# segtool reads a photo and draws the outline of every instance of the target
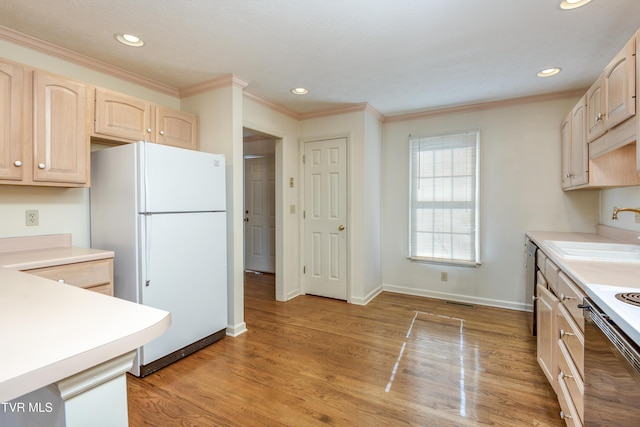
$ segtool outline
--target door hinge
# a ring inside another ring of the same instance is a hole
[[[306,160],[306,155],[303,155],[302,158],[302,163],[305,164]]]
[[[306,212],[307,211],[303,210],[303,219],[306,219]]]
[[[303,266],[303,274],[306,274],[306,266]]]

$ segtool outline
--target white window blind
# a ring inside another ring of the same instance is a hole
[[[409,258],[416,260],[455,264],[476,265],[480,263],[478,235],[479,199],[478,195],[479,157],[479,130],[462,133],[431,137],[410,137],[410,168],[411,172]]]

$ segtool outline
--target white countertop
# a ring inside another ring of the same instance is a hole
[[[114,257],[114,252],[90,248],[67,246],[69,247],[60,247],[30,250],[0,253],[0,266],[6,268],[17,270],[26,270],[38,268],[55,266],[74,263],[106,259]]]
[[[612,235],[576,233],[540,232],[536,231],[526,233],[545,254],[566,274],[574,281],[591,300],[597,306],[607,314],[621,330],[640,346],[640,308],[620,301],[616,298],[615,294],[628,292],[635,293],[640,289],[640,264],[636,262],[624,261],[582,260],[562,257],[544,242],[551,240],[601,242],[606,243],[627,243],[638,244],[637,234],[631,232],[627,235],[623,235],[614,230]],[[623,240],[613,238],[623,236]],[[601,228],[604,231],[612,231]]]
[[[623,286],[633,288],[640,288],[640,265],[636,263],[614,262],[583,260],[565,258],[561,257],[544,243],[547,240],[602,242],[620,242],[615,239],[594,233],[576,233],[562,232],[530,231],[526,233],[544,253],[583,289],[586,284],[596,284],[616,286]]]
[[[160,310],[92,292],[7,268],[0,268],[0,335],[2,354],[0,358],[0,402],[5,402],[92,367],[135,349],[161,335],[170,326],[170,313]]]

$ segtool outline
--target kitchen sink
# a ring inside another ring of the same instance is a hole
[[[543,242],[561,257],[565,258],[591,260],[596,260],[614,262],[636,262],[640,263],[640,245],[616,243],[584,242],[576,241],[564,241],[548,240]]]

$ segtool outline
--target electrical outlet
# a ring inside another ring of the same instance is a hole
[[[39,211],[37,210],[26,210],[25,213],[25,220],[26,226],[38,226],[39,224]]]
[[[445,281],[445,283],[448,279],[448,273],[446,272],[441,272],[441,281]]]

